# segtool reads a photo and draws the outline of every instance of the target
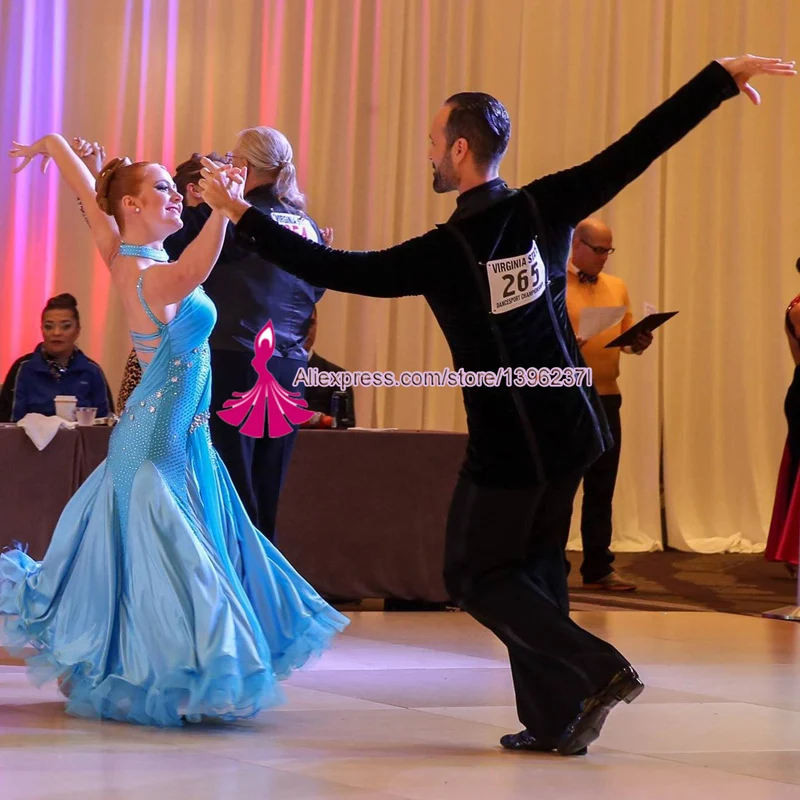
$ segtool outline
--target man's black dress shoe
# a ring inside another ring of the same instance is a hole
[[[598,738],[603,725],[610,711],[620,702],[630,703],[638,697],[644,689],[644,685],[632,666],[628,666],[616,674],[605,687],[588,698],[581,705],[581,710],[576,717],[566,728],[557,745],[558,752],[562,755],[574,754],[585,748]]]
[[[514,734],[508,734],[501,737],[500,744],[506,749],[519,751],[523,750],[537,752],[550,752],[556,749],[555,744],[546,742],[539,741],[526,729]],[[574,755],[586,755],[587,749],[583,748],[571,754]]]

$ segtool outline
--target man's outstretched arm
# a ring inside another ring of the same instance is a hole
[[[743,92],[757,105],[761,99],[750,83],[753,77],[761,75],[795,76],[794,63],[748,55],[737,58],[722,59],[713,62],[638,123],[631,131],[586,163],[539,179],[524,187],[536,196],[542,212],[548,219],[573,226],[605,205],[626,186],[638,177],[660,156],[679,141],[726,100]]]
[[[308,240],[288,230],[243,200],[232,200],[224,187],[226,181],[234,178],[207,162],[200,184],[205,202],[225,214],[235,225],[239,241],[254,250],[266,260],[315,286],[348,293],[377,297],[396,297],[424,294],[441,274],[444,257],[443,235],[437,230],[382,251],[353,252],[333,250]]]

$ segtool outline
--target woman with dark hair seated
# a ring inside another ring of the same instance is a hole
[[[71,395],[76,397],[78,407],[96,407],[98,417],[106,417],[113,408],[113,399],[106,379],[100,366],[81,351],[76,344],[80,331],[80,320],[76,299],[70,294],[60,294],[50,299],[42,312],[41,325],[43,340],[33,352],[23,355],[11,366],[0,393],[0,421],[18,421],[30,412],[51,416],[55,414],[55,397],[59,395]]]

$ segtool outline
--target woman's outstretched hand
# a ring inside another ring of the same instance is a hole
[[[12,147],[9,151],[8,155],[14,159],[22,158],[24,161],[13,169],[13,173],[20,173],[38,154],[43,156],[41,167],[42,173],[45,173],[51,159],[46,146],[45,137],[30,145],[24,145],[17,142],[12,142]]]

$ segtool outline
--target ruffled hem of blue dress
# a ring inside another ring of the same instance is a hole
[[[66,711],[72,715],[87,718],[100,718],[159,727],[176,727],[205,720],[233,721],[251,718],[266,709],[282,704],[286,698],[278,682],[329,648],[332,638],[346,627],[349,621],[332,608],[326,607],[305,618],[305,629],[297,632],[292,644],[281,654],[272,654],[272,664],[248,674],[241,674],[240,664],[233,656],[222,654],[209,661],[201,671],[189,666],[177,668],[158,674],[144,684],[133,683],[123,675],[111,673],[96,679],[87,676],[93,665],[88,663],[66,663],[40,636],[48,631],[37,622],[29,625],[19,614],[7,613],[21,588],[21,583],[41,566],[18,549],[0,554],[0,612],[0,645],[16,656],[24,658],[30,679],[37,687],[57,680],[66,700]],[[26,649],[31,647],[38,652],[26,657]]]
[[[240,675],[238,661],[230,656],[220,656],[211,661],[202,672],[188,667],[174,669],[158,676],[146,685],[133,684],[122,675],[110,674],[97,683],[84,676],[84,665],[63,663],[53,651],[34,639],[19,616],[0,617],[0,644],[13,655],[24,657],[30,679],[37,687],[57,680],[66,700],[66,711],[73,716],[110,719],[122,722],[161,727],[176,727],[209,719],[231,721],[251,718],[266,709],[280,705],[286,700],[284,694],[277,682],[329,648],[332,637],[344,628],[323,613],[309,619],[308,629],[274,664],[275,671],[267,668],[250,675]],[[38,651],[25,658],[25,650],[32,646]]]

